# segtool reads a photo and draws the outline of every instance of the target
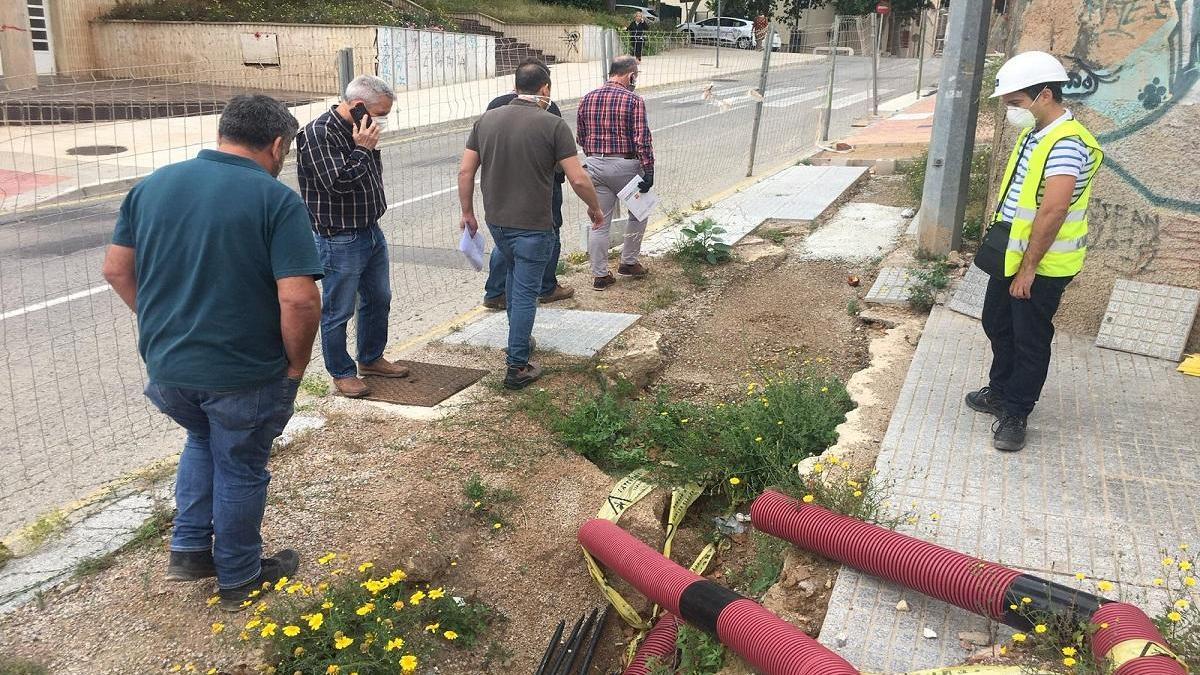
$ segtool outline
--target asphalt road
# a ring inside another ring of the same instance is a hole
[[[47,207],[0,222],[0,336],[5,356],[0,362],[0,534],[179,449],[180,433],[143,400],[144,371],[137,355],[134,318],[104,285],[98,271],[120,202],[120,195],[70,206]],[[382,150],[391,207],[381,223],[389,239],[392,255],[393,303],[391,338],[395,343],[413,337],[479,303],[484,277],[470,270],[457,252],[459,211],[454,180],[469,126],[469,120],[390,140]],[[760,84],[758,72],[718,75],[712,82],[713,99],[702,99],[704,82],[645,91],[656,154],[656,189],[665,210],[682,209],[744,179],[755,103],[746,93]],[[825,98],[826,65],[814,64],[773,68],[763,109],[756,166],[764,170],[793,160],[813,147]],[[866,58],[841,57],[833,95],[832,138],[844,135],[852,122],[870,114],[870,67]],[[880,101],[911,92],[917,66],[914,60],[883,59],[879,73]],[[564,250],[581,250],[581,228],[586,219],[583,206],[568,190],[565,207]],[[564,117],[574,127],[574,102],[563,102]],[[295,168],[289,165],[281,179],[295,187]],[[936,77],[937,63],[926,65],[929,81]]]

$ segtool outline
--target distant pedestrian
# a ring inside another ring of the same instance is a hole
[[[197,158],[159,169],[130,190],[121,207],[104,264],[104,277],[138,317],[139,349],[149,374],[145,393],[152,403],[188,432],[179,463],[175,490],[176,508],[166,579],[187,582],[217,576],[221,608],[235,612],[262,585],[296,573],[299,557],[288,548],[262,559],[261,527],[270,475],[266,468],[272,444],[292,415],[297,389],[309,361],[320,315],[320,295],[315,282],[324,272],[311,237],[308,211],[298,194],[276,180],[299,125],[283,104],[266,96],[234,96],[220,115],[217,150],[201,150]]]
[[[459,173],[458,189],[462,213],[461,227],[476,233],[479,226],[474,210],[475,177],[482,167],[481,189],[484,202],[485,218],[496,246],[492,256],[501,255],[507,267],[507,312],[509,327],[505,387],[518,390],[539,379],[542,370],[530,360],[532,331],[542,279],[555,242],[551,202],[556,167],[561,167],[576,194],[587,204],[589,217],[596,228],[602,224],[602,215],[594,188],[579,161],[570,129],[562,119],[549,113],[551,83],[549,70],[538,63],[525,63],[516,72],[516,98],[507,105],[486,112],[476,122],[468,138]]]
[[[636,11],[632,22],[628,25],[627,30],[630,40],[633,56],[640,65],[645,44],[647,40],[648,23],[644,19],[644,14],[640,11]]]
[[[769,25],[769,21],[765,15],[760,14],[755,17],[752,23],[756,46],[765,49],[769,48],[765,45],[765,41]]]
[[[562,185],[565,181],[565,175],[560,168],[555,168],[551,207],[554,225],[553,233],[554,241],[550,258],[546,264],[539,293],[538,302],[542,304],[551,303],[574,297],[575,289],[558,284],[557,269],[561,254],[561,239],[563,191]],[[506,296],[505,285],[507,280],[508,268],[503,255],[493,254],[489,260],[489,273],[485,285],[484,306],[490,309],[501,310],[506,309]],[[487,111],[507,105],[517,98],[516,92],[497,97],[488,104]],[[561,111],[555,102],[551,101],[547,111],[561,119]],[[534,64],[546,67],[537,57],[529,57],[521,65]]]
[[[589,237],[589,253],[594,290],[603,291],[616,282],[608,267],[611,222],[618,200],[617,194],[635,177],[641,177],[637,187],[643,193],[649,191],[654,183],[654,155],[644,99],[634,93],[638,74],[638,64],[633,56],[620,56],[613,60],[609,69],[609,78],[604,86],[585,95],[577,108],[577,139],[587,157],[586,169],[596,187],[604,217],[602,226],[591,230]],[[617,273],[624,277],[641,278],[646,276],[647,270],[638,260],[647,222],[629,214]]]
[[[1062,87],[1069,77],[1061,62],[1046,52],[1026,52],[1013,57],[998,72],[995,94],[1007,105],[1009,122],[1023,129],[1010,156],[995,217],[974,263],[990,274],[981,321],[994,353],[987,386],[966,396],[966,404],[973,409],[995,415],[993,446],[1004,451],[1019,451],[1025,446],[1027,419],[1039,398],[1048,373],[1054,327],[1052,322],[1066,287],[1084,264],[1088,226],[1087,211],[1093,178],[1102,163],[1104,154],[1094,136],[1063,106]]]
[[[378,141],[394,103],[395,95],[385,80],[367,74],[350,81],[342,101],[304,127],[297,138],[299,188],[312,216],[312,230],[325,270],[321,327],[321,343],[325,367],[341,395],[353,398],[369,395],[369,387],[357,376],[407,377],[408,369],[382,358],[388,339],[391,294],[388,246],[378,222],[387,209]],[[346,342],[347,326],[357,309],[357,365],[348,354]]]

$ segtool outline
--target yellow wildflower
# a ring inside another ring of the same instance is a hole
[[[1060,650],[1064,656],[1075,656],[1077,652],[1074,647],[1064,647]]]
[[[1097,585],[1098,589],[1102,591],[1108,591],[1113,590],[1114,586],[1111,582],[1102,580]]]
[[[318,612],[301,618],[306,618],[309,628],[314,631],[320,629],[324,620],[323,614]]]
[[[244,641],[249,641],[250,637],[249,633],[245,630],[239,631],[239,640]]]
[[[258,627],[263,622],[259,619],[255,618],[248,621],[245,625],[245,629],[250,630]]]
[[[364,616],[372,612],[375,608],[375,604],[373,602],[369,602],[356,609],[356,614],[359,616]]]
[[[334,643],[335,648],[339,650],[344,649],[354,643],[354,639],[345,635],[335,638]]]
[[[827,393],[828,391],[828,387],[822,387],[820,391],[822,392],[820,393]]]
[[[1153,585],[1157,587],[1158,586],[1163,586],[1165,582],[1166,581],[1162,578],[1155,578],[1153,581]]]
[[[1174,605],[1175,608],[1181,610],[1186,610],[1190,608],[1190,602],[1186,599],[1180,599],[1175,602]]]
[[[1182,616],[1179,612],[1175,611],[1171,611],[1167,616],[1168,619],[1173,622],[1178,622],[1182,620]]]
[[[1047,632],[1048,628],[1043,624],[1037,624],[1034,628],[1035,632],[1039,634],[1043,634]]]
[[[759,443],[763,442],[763,437],[761,436],[757,436],[754,440],[755,440],[755,442]]]
[[[322,592],[326,591],[329,587],[328,582],[321,582],[317,585],[316,589],[318,592]]]
[[[220,600],[219,596],[214,595],[206,601],[206,605],[210,607],[216,605]]]
[[[498,530],[502,528],[502,523],[498,522],[497,522],[493,524],[493,529]]]
[[[317,559],[318,564],[325,565],[332,561],[336,558],[336,554],[332,552],[329,552]]]
[[[389,640],[385,645],[385,651],[389,652],[395,650],[402,649],[405,643],[402,638],[397,637]]]
[[[326,675],[337,675],[340,671],[340,666],[334,664],[330,664],[327,668]]]
[[[1022,604],[1028,604],[1032,603],[1032,599],[1029,597],[1024,597],[1020,600]]]
[[[221,633],[225,629],[225,624],[218,622],[214,622],[211,627],[212,629],[212,633],[215,634]]]
[[[286,592],[288,594],[294,594],[300,591],[305,589],[304,585],[298,582],[287,587]]]
[[[275,635],[277,628],[277,624],[272,622],[265,624],[260,633],[260,636],[264,638],[271,637]]]
[[[285,636],[290,637],[294,637],[299,634],[301,630],[298,626],[294,625],[289,625],[284,627],[282,631]]]
[[[1196,578],[1189,576],[1183,579],[1183,583],[1188,587],[1192,587],[1196,586],[1197,582]]]
[[[1186,572],[1192,570],[1193,566],[1191,562],[1186,560],[1180,562],[1178,566],[1180,570]]]
[[[334,607],[334,603],[328,600],[326,600],[322,603],[321,607],[324,609],[330,609]]]
[[[169,668],[170,672],[178,672],[182,670],[183,666],[180,664],[176,664]]]
[[[1009,607],[1010,610],[1014,610],[1014,611],[1018,609],[1018,605],[1014,604],[1010,604]]]
[[[818,474],[824,471],[825,467],[822,463],[818,462],[812,466],[812,472]]]
[[[403,571],[399,569],[395,569],[389,574],[388,578],[391,583],[395,584],[407,579],[407,574]]]
[[[373,563],[369,561],[363,563],[358,566],[358,572],[364,572],[374,567]]]
[[[268,608],[268,604],[264,601],[262,601],[254,608],[254,614],[259,615],[263,614]]]
[[[814,497],[812,494],[808,494],[803,496],[802,501],[805,503],[811,503],[814,501]]]
[[[403,672],[408,673],[414,672],[416,670],[418,663],[417,657],[411,654],[407,654],[400,659],[400,665]]]
[[[301,656],[305,653],[305,649],[301,646],[297,646],[293,652],[293,655],[297,658]]]
[[[445,591],[441,588],[437,588],[429,591],[428,596],[431,600],[436,600],[441,598],[445,596]]]
[[[828,462],[832,465],[838,465],[841,460],[836,456],[831,455],[828,459]]]
[[[282,576],[274,585],[274,590],[277,592],[283,589],[287,584],[290,579],[286,576]]]
[[[409,604],[414,605],[418,605],[422,599],[428,596],[422,591],[417,591],[411,595],[409,599]]]
[[[1076,664],[1076,659],[1069,657],[1065,657],[1062,662],[1065,666],[1072,667]]]
[[[403,609],[405,605],[402,600],[398,600],[392,604],[392,608],[398,611]]]
[[[730,484],[735,486],[740,484],[741,483],[741,479],[735,476],[728,479]]]
[[[443,634],[444,638],[448,640],[454,640],[458,638],[458,634],[454,631],[445,631]]]
[[[1076,573],[1074,576],[1077,581],[1083,581],[1086,579],[1086,575],[1082,573]]]
[[[435,633],[440,627],[440,623],[430,624],[425,626],[424,630],[428,632]]]
[[[861,497],[864,493],[860,490],[856,490],[852,493],[854,497]]]
[[[1175,559],[1172,557],[1164,557],[1161,564],[1165,567],[1169,567],[1175,564]]]
[[[1023,633],[1018,632],[1018,633],[1013,634],[1012,639],[1013,641],[1018,643],[1023,642],[1027,639],[1027,636]]]

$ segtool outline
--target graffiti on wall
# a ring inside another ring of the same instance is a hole
[[[1173,180],[1169,172],[1140,170],[1125,154],[1138,143],[1151,143],[1158,124],[1189,128],[1195,125],[1194,105],[1200,94],[1200,0],[1081,0],[1081,23],[1076,45],[1066,57],[1072,76],[1063,93],[1086,107],[1095,123],[1098,141],[1116,150],[1107,156],[1105,166],[1154,205],[1200,215],[1200,198],[1196,190],[1180,193],[1178,175]],[[1119,144],[1129,138],[1130,144]]]

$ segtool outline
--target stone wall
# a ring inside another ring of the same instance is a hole
[[[1066,326],[1089,335],[1096,333],[1115,278],[1121,277],[1200,289],[1200,105],[1200,0],[1026,0],[1016,8],[1020,30],[1016,51],[1043,50],[1062,58],[1073,78],[1066,89],[1067,105],[1098,138],[1107,155],[1096,180],[1090,211],[1089,255],[1083,272],[1069,289],[1061,312]],[[1194,327],[1188,350],[1200,350],[1200,327]],[[1004,145],[1012,144],[1013,134],[1008,133]]]

